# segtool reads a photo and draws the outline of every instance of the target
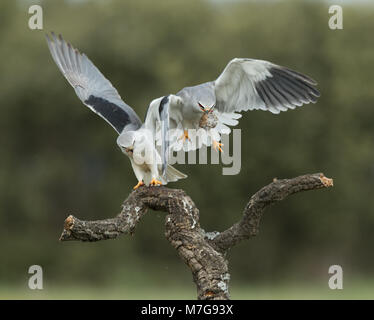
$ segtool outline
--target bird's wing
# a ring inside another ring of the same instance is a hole
[[[169,138],[169,125],[170,121],[169,116],[170,100],[170,96],[165,96],[153,100],[150,104],[147,110],[145,119],[144,123],[144,127],[151,133],[157,152],[161,155],[162,167],[162,174],[164,175],[166,172],[168,162],[169,148],[170,141]]]
[[[166,96],[161,100],[159,108],[159,114],[160,120],[162,141],[161,148],[162,170],[162,175],[165,175],[168,162],[169,144],[169,98],[170,97]]]
[[[314,104],[321,93],[314,87],[318,84],[314,80],[307,76],[287,68],[276,65],[267,61],[251,59],[242,59],[236,58],[230,61],[222,73],[214,83],[216,100],[216,109],[222,112],[228,113],[259,109],[277,113],[303,105],[312,102]]]
[[[193,112],[192,108],[186,108],[185,103],[187,101],[185,96],[181,95],[179,93],[175,95],[171,93],[168,97],[168,101],[167,106],[169,123],[168,124],[169,131],[168,140],[168,144],[169,152],[175,151],[179,151],[182,147],[184,151],[190,151],[198,149],[201,147],[201,139],[197,139],[198,135],[202,133],[198,131],[199,127],[199,120],[195,123],[189,121],[192,127],[184,128],[182,124],[185,120],[184,117],[190,118],[186,113],[190,111]],[[183,140],[182,137],[185,129],[189,129],[189,130],[189,135],[193,134],[195,136],[189,136],[189,144],[183,144]],[[162,133],[160,136],[159,130],[157,130],[157,135],[159,138],[162,137],[164,142],[165,137]],[[189,99],[195,101],[193,96],[188,98]],[[186,103],[191,104],[191,100]],[[201,112],[201,116],[204,114]],[[190,130],[191,129],[196,129],[194,130]]]
[[[67,80],[73,87],[77,95],[84,104],[88,106],[91,110],[100,116],[105,120],[119,133],[125,130],[137,130],[141,125],[141,121],[133,109],[123,101],[117,91],[112,85],[94,65],[85,54],[82,54],[63,39],[61,35],[57,37],[53,32],[50,37],[46,35],[48,46],[54,61]]]

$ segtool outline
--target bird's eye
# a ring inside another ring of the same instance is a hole
[[[198,104],[201,110],[204,111],[205,111],[205,108],[199,101]]]

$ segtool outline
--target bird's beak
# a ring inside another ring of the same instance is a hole
[[[215,105],[215,103],[212,107],[211,106],[208,112],[208,113],[212,113],[214,111]]]
[[[200,108],[205,114],[209,114],[212,113],[215,107],[215,103],[212,107],[208,108],[204,107],[199,101],[198,104]]]
[[[133,147],[129,147],[131,148],[125,148],[125,151],[128,153],[132,154],[133,152]]]
[[[205,108],[199,101],[198,104],[200,108],[203,112],[206,112]]]

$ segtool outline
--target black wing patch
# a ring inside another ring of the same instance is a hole
[[[168,161],[169,143],[169,111],[167,107],[165,109],[165,105],[169,102],[169,96],[165,96],[161,101],[159,107],[159,114],[161,122],[162,146],[161,156],[162,158],[162,174],[165,175]]]
[[[103,118],[109,123],[110,123],[117,132],[120,133],[123,131],[124,127],[131,123],[131,121],[128,113],[117,105],[108,101],[108,100],[90,95],[88,99],[83,102],[91,107],[95,113],[99,114]]]
[[[168,96],[164,96],[160,103],[159,108],[159,114],[161,115],[164,109],[164,105],[168,102],[169,98]]]
[[[286,110],[286,108],[292,108],[292,109],[305,103],[315,103],[320,95],[319,91],[314,87],[317,83],[309,77],[287,68],[280,67],[278,68],[275,67],[268,69],[272,76],[256,83],[255,86],[257,92],[267,107],[271,107],[277,110]]]

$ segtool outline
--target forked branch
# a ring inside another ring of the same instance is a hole
[[[244,210],[241,220],[223,232],[213,232],[207,233],[200,227],[199,218],[199,211],[190,197],[182,190],[163,187],[142,187],[132,192],[122,205],[122,210],[115,218],[93,221],[83,221],[71,215],[65,220],[64,229],[60,238],[61,241],[77,240],[82,241],[96,241],[116,238],[122,234],[133,233],[137,225],[148,209],[152,209],[167,212],[166,219],[166,228],[165,235],[168,240],[177,251],[180,257],[190,268],[197,287],[198,299],[229,299],[228,285],[230,276],[228,272],[228,264],[226,258],[226,251],[241,241],[254,236],[258,233],[260,220],[265,209],[276,202],[283,200],[288,196],[298,192],[329,187],[333,186],[333,180],[327,178],[322,174],[310,174],[290,179],[276,180],[261,189],[251,197]]]

